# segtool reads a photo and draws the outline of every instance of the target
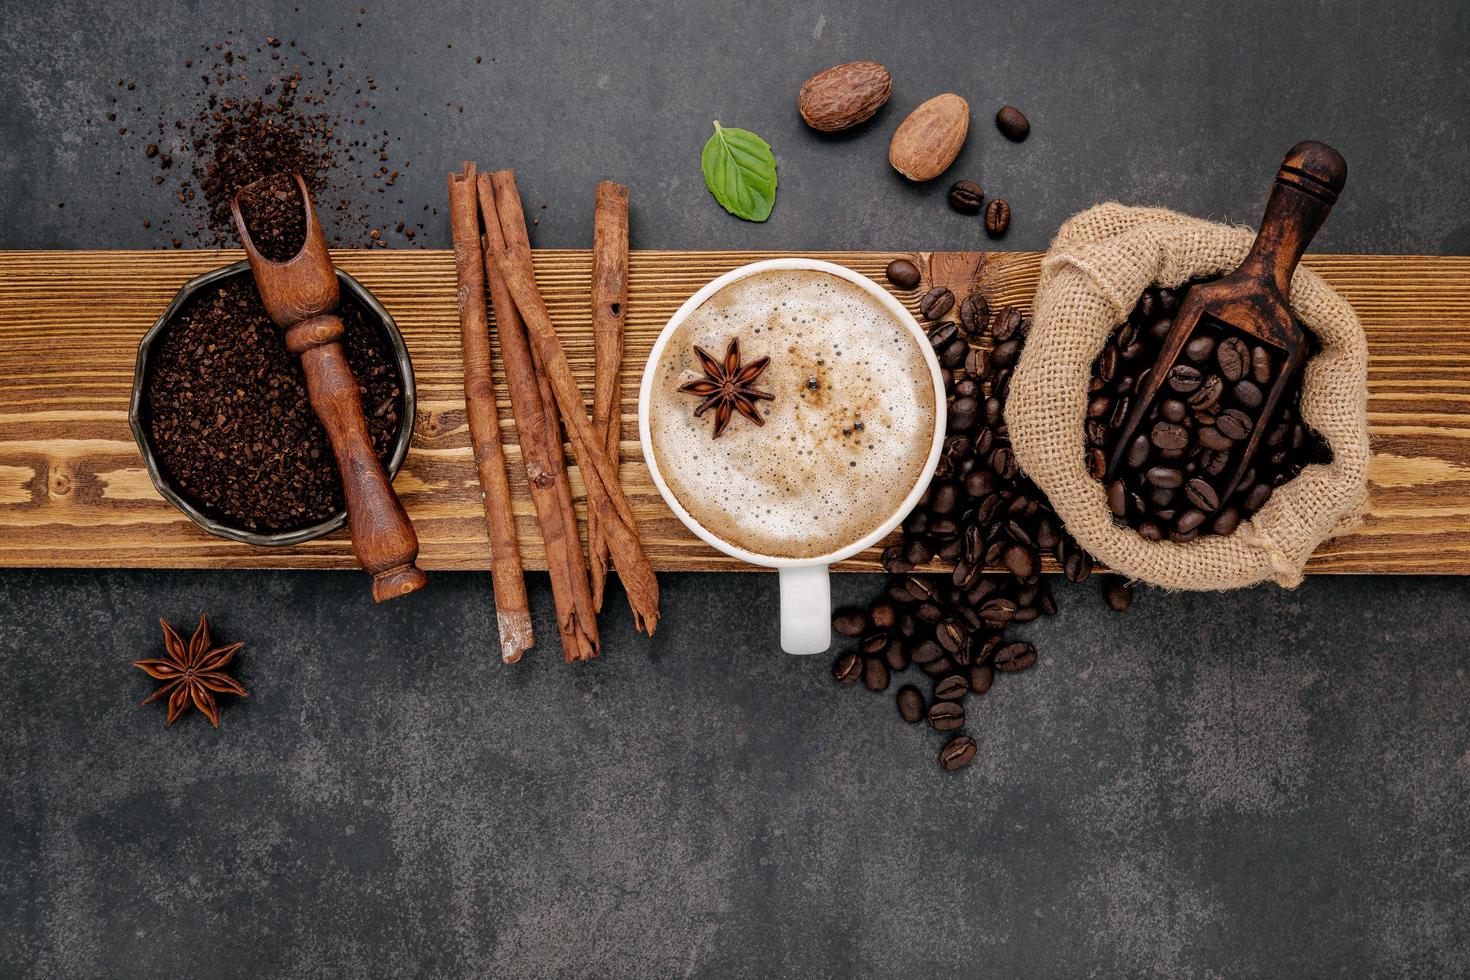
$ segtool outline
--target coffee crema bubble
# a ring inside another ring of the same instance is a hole
[[[756,554],[779,558],[811,558],[833,553],[865,537],[895,513],[920,478],[933,442],[936,414],[933,379],[916,337],[875,297],[856,284],[823,271],[795,270],[759,273],[727,285],[693,312],[672,334],[657,365],[649,401],[650,436],[656,464],[673,495],[699,524],[723,541]],[[737,414],[719,438],[713,439],[714,411],[695,419],[699,397],[678,391],[679,386],[704,375],[692,348],[696,345],[722,360],[730,339],[738,338],[743,365],[768,355],[772,363],[753,385],[776,396],[755,406],[766,423],[760,427]]]

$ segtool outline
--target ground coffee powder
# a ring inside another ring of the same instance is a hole
[[[145,389],[149,440],[165,477],[204,514],[229,525],[262,532],[293,530],[319,522],[343,508],[344,500],[330,444],[311,407],[300,362],[285,349],[282,330],[270,320],[248,272],[229,277],[198,294],[178,313],[156,346]],[[403,386],[391,348],[368,310],[345,292],[339,312],[346,328],[341,343],[358,384],[374,449],[386,464],[403,418]]]

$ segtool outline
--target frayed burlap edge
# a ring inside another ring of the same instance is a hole
[[[1176,286],[1193,277],[1232,271],[1246,255],[1254,233],[1162,210],[1107,203],[1080,213],[1062,226],[1044,260],[1033,312],[1033,325],[1010,384],[1005,417],[1018,466],[1042,489],[1076,541],[1105,565],[1131,578],[1172,589],[1223,590],[1272,580],[1288,588],[1300,583],[1308,557],[1324,541],[1357,526],[1366,508],[1369,447],[1366,417],[1367,341],[1352,308],[1309,269],[1297,269],[1289,302],[1298,317],[1312,328],[1322,347],[1306,366],[1300,416],[1332,445],[1333,462],[1306,468],[1231,536],[1205,536],[1191,543],[1153,542],[1113,523],[1102,485],[1086,471],[1084,425],[1091,369],[1114,327],[1126,317],[1147,285]]]

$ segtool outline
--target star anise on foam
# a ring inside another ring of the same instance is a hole
[[[191,702],[217,729],[219,720],[215,694],[231,694],[248,698],[248,693],[238,681],[222,672],[244,644],[240,642],[212,649],[207,617],[201,616],[198,627],[186,646],[176,631],[164,620],[160,619],[168,656],[163,659],[136,660],[131,663],[155,679],[167,682],[141,703],[145,705],[166,697],[168,705],[167,724],[171,726],[186,710]]]
[[[769,366],[770,357],[762,357],[746,365],[741,366],[738,339],[730,339],[723,364],[696,344],[693,349],[706,376],[679,386],[679,391],[704,398],[695,410],[694,417],[700,417],[711,408],[715,408],[715,422],[713,438],[718,438],[731,420],[734,410],[759,425],[764,425],[764,420],[755,407],[756,400],[774,400],[773,394],[752,387],[753,383]]]

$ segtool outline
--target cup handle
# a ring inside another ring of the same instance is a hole
[[[778,572],[780,588],[780,638],[782,649],[789,654],[817,654],[827,650],[831,642],[831,601],[829,568],[824,565],[806,565],[780,568]]]

